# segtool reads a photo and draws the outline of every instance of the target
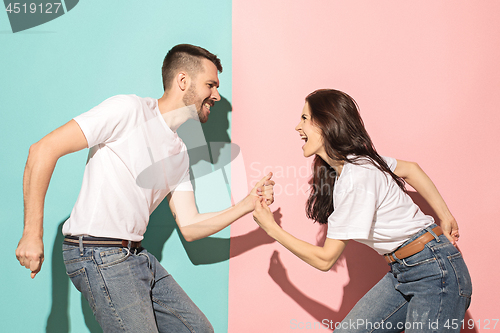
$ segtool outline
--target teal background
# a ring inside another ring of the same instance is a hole
[[[22,179],[29,146],[54,129],[113,95],[120,94],[133,94],[158,98],[162,95],[161,66],[166,53],[174,44],[187,43],[203,46],[221,57],[224,71],[220,76],[222,101],[216,104],[209,122],[203,126],[208,141],[230,142],[231,99],[231,1],[137,1],[107,0],[103,1],[81,1],[69,12],[54,20],[34,28],[13,34],[6,13],[0,13],[0,33],[1,87],[0,91],[1,179],[0,217],[3,230],[0,235],[5,256],[0,260],[0,313],[3,332],[101,332],[84,301],[66,276],[59,252],[62,240],[60,226],[70,213],[81,185],[87,150],[66,156],[58,162],[46,197],[44,226],[45,260],[41,272],[32,281],[28,270],[20,266],[15,257],[15,249],[22,233],[23,221]],[[186,244],[179,236],[166,204],[162,204],[153,215],[145,240],[146,245],[157,257],[207,316],[217,332],[227,331],[229,228],[209,239]],[[214,173],[195,181],[198,208],[201,212],[221,209],[229,206],[229,196],[219,174]],[[195,177],[199,170],[208,168],[217,169],[205,158],[195,156],[192,171]],[[217,154],[215,164],[224,164],[230,156],[224,147]]]

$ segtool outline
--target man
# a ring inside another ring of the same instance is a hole
[[[189,165],[186,147],[175,131],[187,119],[196,119],[206,123],[212,106],[220,99],[218,74],[222,69],[219,59],[205,49],[183,43],[171,49],[165,58],[162,69],[164,93],[161,99],[143,98],[133,95],[121,95],[110,98],[91,110],[75,118],[46,136],[31,146],[25,170],[23,183],[25,208],[24,232],[15,254],[22,265],[31,271],[32,279],[40,271],[43,260],[43,213],[44,199],[55,164],[60,157],[87,147],[91,148],[80,193],[70,217],[63,226],[64,236],[63,255],[67,272],[75,286],[85,296],[99,323],[105,332],[212,332],[213,328],[206,318],[156,259],[140,245],[151,213],[166,196],[175,219],[184,238],[191,241],[212,235],[253,210],[255,201],[263,197],[270,204],[273,200],[271,174],[263,178],[241,202],[221,212],[200,214],[197,210],[189,175]]]

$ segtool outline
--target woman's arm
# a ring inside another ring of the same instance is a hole
[[[422,196],[431,207],[437,215],[440,221],[440,225],[447,238],[455,245],[459,237],[458,225],[455,219],[449,210],[444,200],[431,180],[420,167],[417,163],[397,160],[397,165],[394,173],[405,180],[410,185]]]
[[[281,228],[275,221],[272,213],[264,201],[257,201],[255,207],[254,214],[254,220],[258,223],[261,228],[267,232],[269,236],[273,238],[305,262],[318,269],[324,271],[330,270],[342,253],[348,241],[344,240],[326,239],[323,247],[317,246],[311,244],[296,238]]]

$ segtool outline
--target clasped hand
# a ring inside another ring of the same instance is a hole
[[[273,175],[271,171],[270,173],[257,182],[256,184],[245,199],[244,202],[247,212],[252,212],[255,206],[255,202],[260,201],[264,201],[269,205],[274,202],[274,192],[273,188],[276,183],[271,179]]]
[[[253,218],[257,223],[264,231],[268,232],[271,227],[278,225],[275,220],[273,214],[268,206],[267,201],[262,199],[255,202],[255,206],[253,214]]]

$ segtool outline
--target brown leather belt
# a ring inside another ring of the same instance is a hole
[[[84,236],[81,243],[85,246],[98,247],[123,247],[128,248],[130,243],[130,248],[134,249],[141,247],[141,241],[137,242],[130,241],[111,238],[89,237]],[[79,236],[65,236],[64,243],[71,245],[79,245]]]
[[[393,257],[394,256],[399,259],[403,259],[422,251],[427,243],[436,238],[429,232],[427,232],[403,247],[393,252],[384,255],[386,262],[390,264],[396,261]],[[431,230],[438,236],[442,235],[443,233],[442,229],[438,226]]]

